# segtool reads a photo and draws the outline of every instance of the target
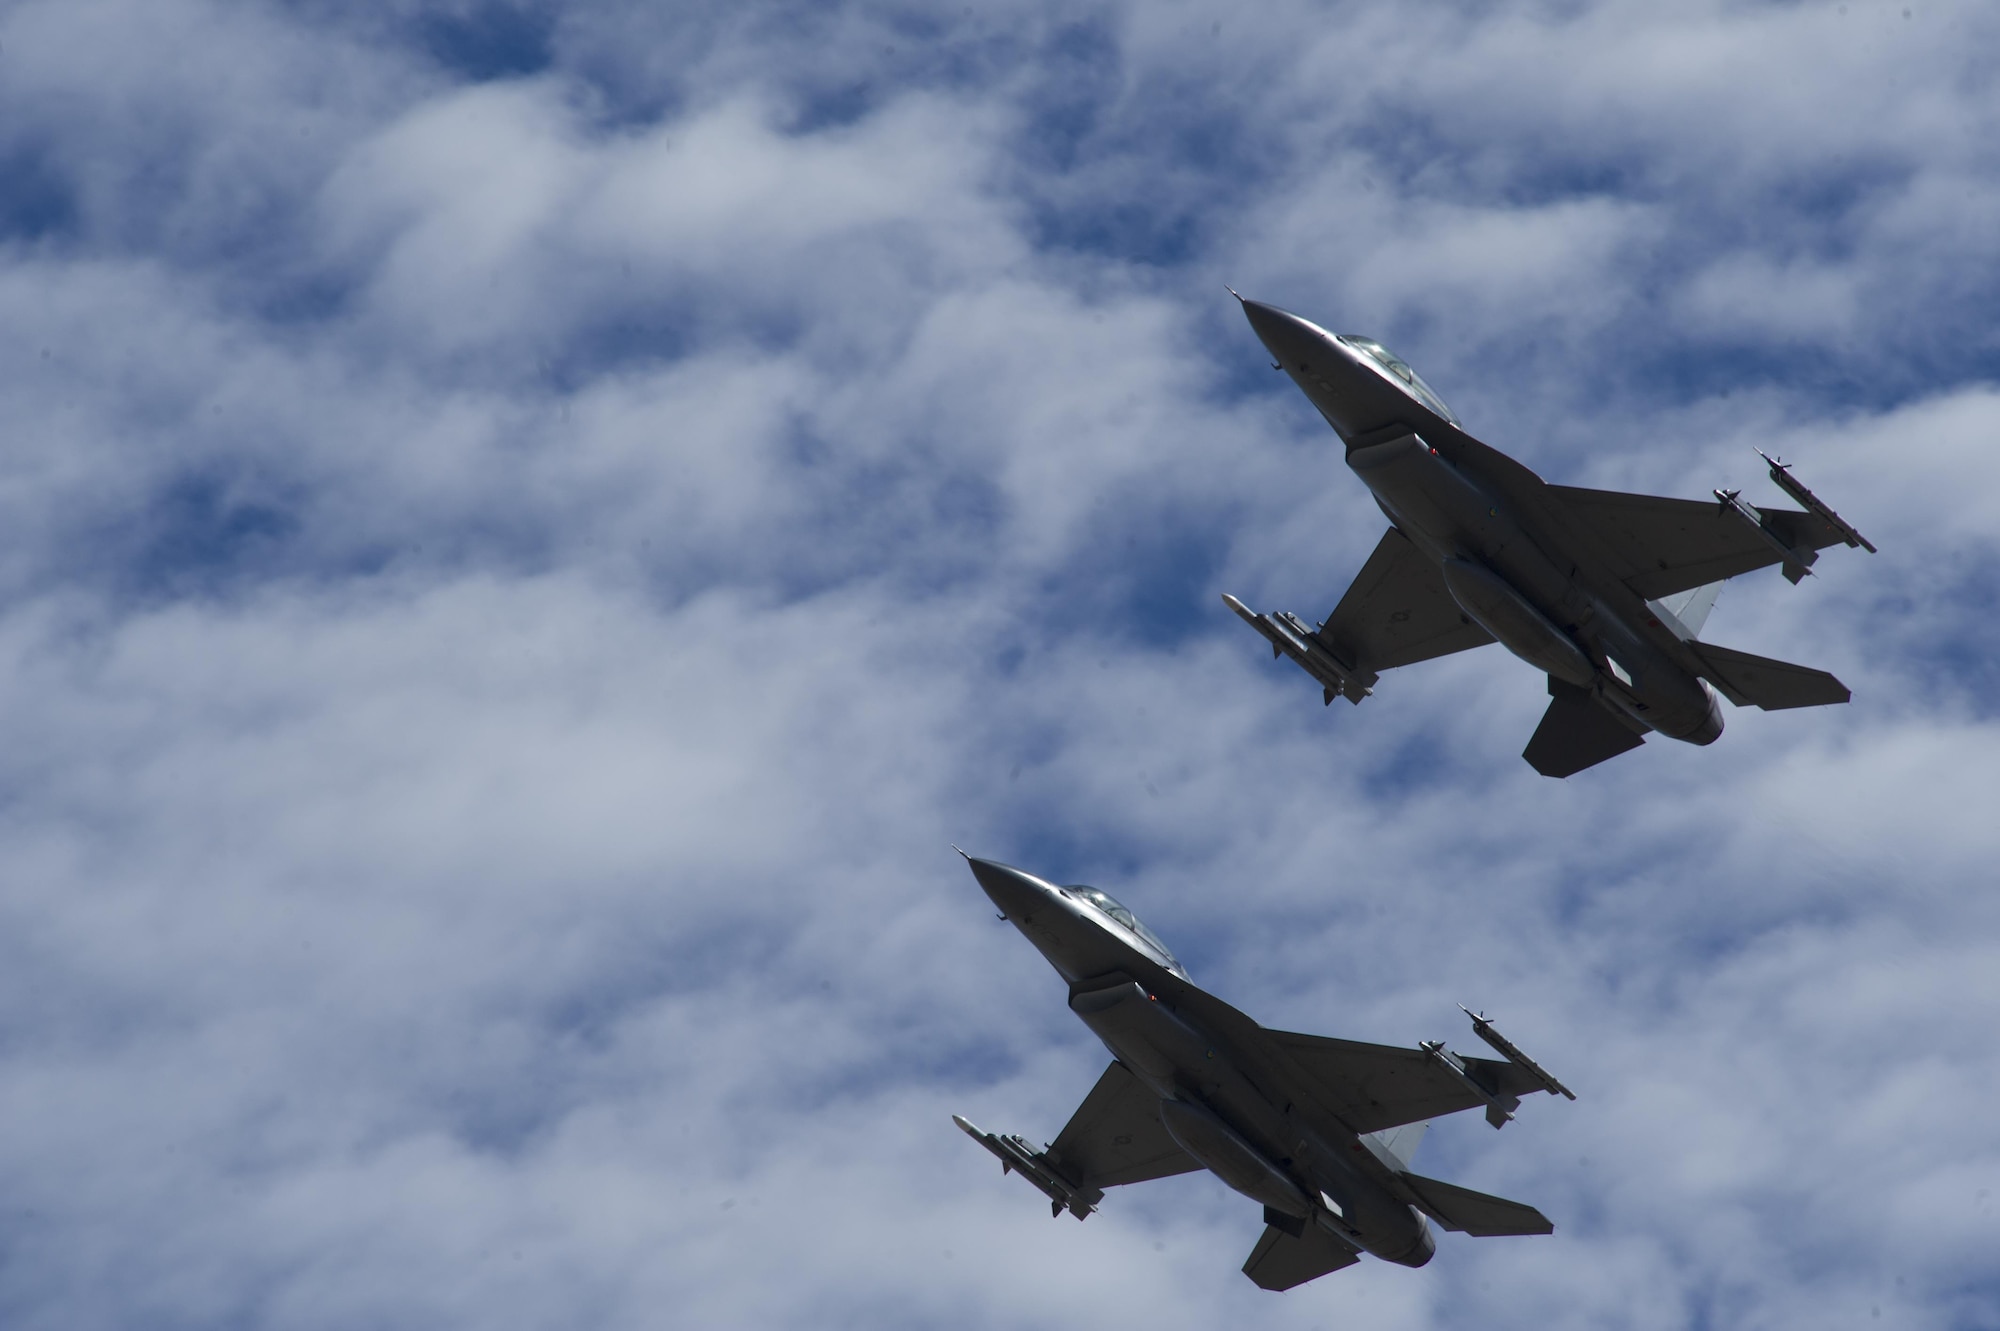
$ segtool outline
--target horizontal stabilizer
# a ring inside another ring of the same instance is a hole
[[[1302,1226],[1302,1233],[1296,1237],[1282,1228],[1268,1224],[1261,1238],[1242,1268],[1245,1274],[1261,1288],[1275,1292],[1289,1289],[1358,1262],[1358,1250],[1314,1224]]]
[[[1851,696],[1849,689],[1830,673],[1697,641],[1689,645],[1706,666],[1705,677],[1736,706],[1753,706],[1768,710],[1847,703]]]
[[[1534,1207],[1413,1174],[1403,1174],[1403,1180],[1417,1197],[1420,1209],[1446,1229],[1479,1237],[1521,1235],[1542,1235],[1554,1232],[1552,1223]]]
[[[1561,778],[1577,773],[1643,744],[1643,736],[1584,691],[1551,678],[1549,684],[1552,701],[1522,755],[1541,775]]]

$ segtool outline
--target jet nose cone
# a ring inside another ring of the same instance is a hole
[[[1240,298],[1246,317],[1259,339],[1276,359],[1290,368],[1308,357],[1310,348],[1318,344],[1322,336],[1316,326],[1287,311],[1266,303]]]
[[[1289,317],[1288,312],[1267,303],[1239,296],[1237,296],[1247,317],[1255,327],[1261,321]]]
[[[979,884],[1003,915],[1015,919],[1030,914],[1037,903],[1045,899],[1052,889],[1036,877],[1009,865],[968,856],[968,862]]]

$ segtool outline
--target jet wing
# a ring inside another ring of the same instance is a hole
[[[1321,1103],[1356,1133],[1367,1133],[1483,1106],[1487,1102],[1421,1049],[1376,1045],[1327,1037],[1270,1030],[1266,1035],[1302,1069]],[[1528,1072],[1512,1063],[1458,1055],[1465,1068],[1502,1094],[1518,1096],[1547,1089]]]
[[[1171,1138],[1161,1122],[1158,1096],[1144,1086],[1121,1062],[1113,1061],[1047,1151],[1049,1158],[1081,1188],[1118,1186],[1189,1172],[1203,1167]]]
[[[1362,671],[1380,671],[1466,650],[1493,642],[1491,636],[1465,616],[1447,590],[1438,567],[1398,529],[1391,526],[1318,634]]]
[[[1781,556],[1748,522],[1721,510],[1716,503],[1551,485],[1546,488],[1554,506],[1583,527],[1613,556],[1613,574],[1644,599],[1655,599],[1781,562]],[[1795,510],[1758,508],[1758,512],[1776,535],[1802,552],[1845,542],[1847,537],[1831,523],[1814,514]]]
[[[1297,1237],[1275,1225],[1268,1225],[1242,1269],[1259,1287],[1272,1291],[1284,1291],[1360,1261],[1357,1249],[1316,1226],[1305,1226]]]

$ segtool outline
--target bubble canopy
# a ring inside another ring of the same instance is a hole
[[[1454,425],[1460,425],[1458,418],[1436,393],[1406,362],[1375,340],[1357,335],[1337,335],[1336,341],[1361,354],[1382,370],[1402,389],[1441,418]]]
[[[1067,885],[1060,890],[1072,899],[1088,905],[1135,937],[1170,970],[1185,977],[1185,972],[1166,945],[1139,920],[1134,913],[1106,892],[1087,885]]]

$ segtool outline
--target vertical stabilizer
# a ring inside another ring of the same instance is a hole
[[[1666,619],[1684,641],[1698,638],[1713,607],[1724,585],[1724,581],[1716,581],[1649,603],[1649,607]]]
[[[1428,1120],[1365,1134],[1364,1139],[1372,1142],[1393,1159],[1398,1169],[1407,1171],[1429,1126]]]

